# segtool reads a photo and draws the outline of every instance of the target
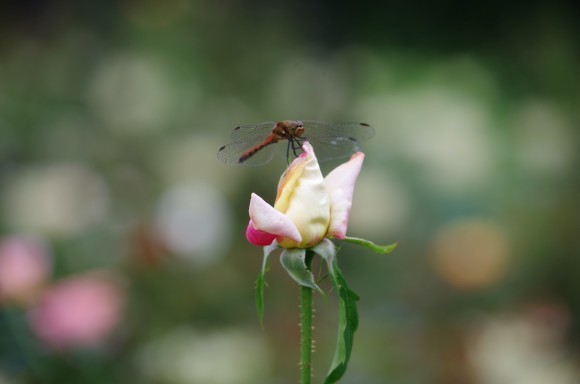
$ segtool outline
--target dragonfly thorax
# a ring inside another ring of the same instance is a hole
[[[304,132],[304,126],[301,121],[286,120],[276,123],[275,127],[271,133],[276,136],[280,139],[287,139],[291,137],[301,137]]]

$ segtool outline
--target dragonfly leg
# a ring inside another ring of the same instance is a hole
[[[290,154],[291,150],[294,157],[298,157],[301,153],[299,152],[302,148],[303,143],[307,140],[306,139],[299,137],[289,137],[288,140],[288,144],[286,154],[288,164],[292,163],[292,158]]]
[[[297,150],[301,149],[302,147],[301,143],[300,143],[298,138],[294,138],[292,141],[292,149],[294,156],[298,157],[299,155],[299,153],[297,153]]]
[[[297,150],[301,150],[303,145],[306,140],[305,138],[300,137],[296,137],[293,145],[293,149],[296,156],[298,156],[296,153]]]
[[[292,144],[291,143],[291,139],[289,139],[287,144],[287,148],[286,153],[287,164],[290,165],[291,161],[290,154],[290,149]]]

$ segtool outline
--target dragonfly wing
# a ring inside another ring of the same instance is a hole
[[[358,141],[351,138],[339,137],[325,138],[311,137],[308,141],[312,144],[315,154],[319,161],[325,161],[335,159],[348,158],[353,154],[361,150]]]
[[[239,161],[243,154],[262,143],[271,133],[276,122],[266,122],[255,125],[245,125],[236,127],[231,134],[231,138],[232,142],[222,147],[218,151],[218,158],[227,164],[240,165],[260,165],[266,163],[271,160],[273,153],[272,149],[268,147],[263,148],[242,162]]]
[[[273,156],[273,145],[267,146],[263,148],[242,162],[239,161],[240,157],[252,146],[248,147],[248,143],[244,142],[240,143],[234,142],[220,148],[217,155],[219,159],[228,164],[233,165],[248,165],[252,166],[265,164],[271,160]]]
[[[244,125],[236,127],[232,132],[231,137],[231,142],[251,142],[252,144],[261,142],[268,136],[272,133],[272,131],[276,125],[276,122],[266,122],[255,125]]]
[[[307,120],[303,121],[305,130],[303,137],[308,139],[311,138],[346,138],[353,139],[360,142],[370,139],[374,136],[374,129],[369,124],[356,122],[344,122],[332,123],[317,121],[311,121]]]

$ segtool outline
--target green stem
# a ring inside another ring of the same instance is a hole
[[[301,357],[300,361],[301,379],[300,384],[311,384],[312,368],[312,345],[313,341],[312,336],[312,320],[313,316],[312,293],[313,292],[312,288],[301,286],[300,288],[301,292],[300,297],[301,319],[300,325],[301,327]],[[310,269],[314,253],[307,249],[305,260],[307,268]]]

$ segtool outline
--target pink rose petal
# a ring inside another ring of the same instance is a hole
[[[269,245],[273,242],[276,237],[277,236],[254,228],[252,219],[250,220],[247,227],[246,233],[246,237],[249,242],[254,245],[259,246],[265,246]]]
[[[298,242],[302,241],[302,237],[296,226],[289,217],[275,209],[260,197],[252,192],[249,210],[249,214],[252,222],[253,228],[276,236],[277,237],[287,238],[293,241]]]
[[[349,161],[339,166],[326,176],[325,180],[331,203],[330,224],[327,237],[345,238],[346,234],[351,206],[355,182],[360,172],[365,156],[361,151],[352,156]]]

